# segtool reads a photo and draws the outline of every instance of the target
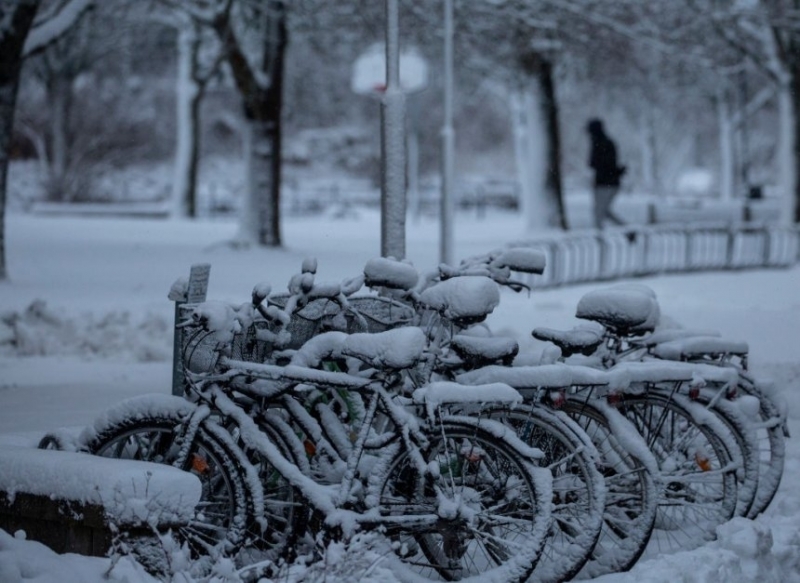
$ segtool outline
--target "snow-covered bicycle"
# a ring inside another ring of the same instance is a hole
[[[338,344],[336,352],[368,364],[372,373],[356,375],[315,369],[307,366],[260,364],[221,357],[216,372],[195,383],[198,401],[189,415],[182,414],[173,428],[175,443],[193,444],[199,436],[228,434],[228,447],[239,452],[232,473],[230,464],[223,464],[223,474],[231,481],[244,481],[247,501],[234,522],[263,523],[270,505],[280,506],[285,500],[265,498],[263,488],[264,465],[283,479],[318,519],[310,521],[327,536],[350,537],[360,529],[380,533],[393,559],[418,576],[434,579],[460,580],[472,576],[494,576],[510,581],[525,581],[537,562],[550,522],[551,477],[548,470],[535,466],[542,453],[522,443],[511,430],[495,421],[447,414],[448,402],[517,402],[522,399],[512,388],[500,385],[472,388],[449,383],[435,384],[418,390],[410,397],[402,398],[402,377],[396,371],[416,365],[424,351],[424,337],[418,328],[405,328],[374,334],[324,333],[316,344]],[[323,475],[304,472],[291,453],[298,448],[286,443],[288,436],[274,421],[282,412],[270,406],[278,397],[291,392],[298,396],[309,390],[358,393],[365,401],[364,415],[355,429],[341,474]],[[152,425],[152,418],[167,416],[166,410],[138,416],[143,429]],[[263,416],[246,409],[241,398],[263,405]],[[105,445],[95,440],[92,447],[99,450]]]
[[[748,369],[748,348],[746,343],[720,338],[718,333],[713,331],[659,327],[660,310],[654,291],[642,285],[620,284],[609,288],[590,292],[581,299],[576,310],[576,316],[600,325],[595,328],[583,327],[568,331],[535,328],[533,336],[556,344],[564,355],[582,354],[608,368],[618,362],[667,361],[706,365],[695,369],[704,380],[705,390],[701,390],[697,383],[684,383],[685,394],[716,412],[733,433],[733,438],[744,452],[749,463],[745,493],[753,489],[754,474],[757,484],[753,500],[748,504],[741,501],[736,513],[752,518],[764,511],[776,493],[783,471],[787,433],[785,407],[763,382],[757,381]],[[714,371],[710,366],[728,371]]]

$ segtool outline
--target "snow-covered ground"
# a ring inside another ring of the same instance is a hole
[[[90,422],[100,411],[126,397],[149,392],[170,393],[173,306],[166,297],[173,280],[187,275],[191,263],[211,263],[209,298],[245,302],[254,284],[265,281],[280,290],[309,255],[319,259],[318,281],[340,280],[360,272],[367,260],[380,254],[379,218],[374,212],[360,212],[343,217],[288,218],[284,225],[285,249],[234,249],[225,244],[237,233],[234,221],[197,222],[108,219],[53,218],[12,215],[7,219],[7,251],[12,282],[0,284],[0,443],[33,447],[43,433],[61,427],[78,428]],[[749,342],[753,370],[773,378],[789,403],[789,424],[794,436],[800,435],[800,267],[794,269],[664,276],[640,280],[655,289],[664,314],[684,326],[717,329],[726,337]],[[603,583],[706,582],[800,582],[800,491],[794,486],[800,479],[800,450],[794,437],[788,441],[788,456],[782,487],[768,511],[755,521],[737,519],[721,528],[718,540],[692,551],[641,562],[629,573],[599,577]],[[39,544],[0,530],[0,583],[93,583],[103,581],[151,582],[141,570],[123,561],[110,569],[110,560],[55,554]],[[522,346],[521,361],[536,362],[541,346],[529,337],[533,326],[570,327],[578,322],[572,315],[580,296],[605,284],[591,284],[519,295],[504,289],[500,305],[489,321],[493,329],[515,335]],[[455,256],[461,258],[495,249],[512,240],[528,237],[518,216],[492,213],[484,219],[458,216]],[[286,580],[356,581],[353,565],[371,566],[365,581],[392,581],[392,576],[367,554],[357,560],[332,547],[327,572],[304,570]],[[438,225],[429,219],[408,223],[407,256],[420,269],[431,269],[437,264]]]

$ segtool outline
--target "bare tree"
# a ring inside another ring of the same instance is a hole
[[[92,4],[94,0],[68,0],[50,3],[43,0],[0,0],[0,84],[0,281],[8,278],[5,248],[5,211],[7,196],[6,190],[10,147],[16,101],[23,58],[42,50],[61,36],[71,27]]]
[[[776,105],[778,113],[777,144],[778,184],[785,202],[782,216],[786,222],[800,222],[800,181],[797,176],[800,165],[800,0],[752,0],[747,2],[721,3],[710,0],[685,0],[697,19],[701,19],[711,27],[718,39],[722,40],[738,59],[757,69],[767,81],[772,90]],[[751,110],[760,107],[758,100],[765,97],[763,91],[754,98]]]
[[[240,227],[237,243],[248,245],[281,246],[280,212],[281,164],[281,117],[283,102],[284,63],[288,38],[286,22],[286,6],[283,0],[269,0],[262,2],[247,0],[198,0],[188,3],[175,0],[165,0],[176,9],[182,9],[197,22],[210,27],[216,34],[240,97],[245,120],[245,155],[247,163],[247,176],[245,198],[242,205]]]

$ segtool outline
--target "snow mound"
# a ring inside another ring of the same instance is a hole
[[[0,356],[79,356],[89,358],[117,358],[137,362],[165,361],[172,358],[172,324],[165,317],[150,313],[135,315],[125,310],[117,310],[98,315],[87,313],[76,316],[68,315],[50,307],[44,300],[34,299],[24,311],[11,311],[0,314]]]

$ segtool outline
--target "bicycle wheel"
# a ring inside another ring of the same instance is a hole
[[[528,463],[529,453],[508,428],[496,422],[449,417],[428,433],[429,444],[424,451],[406,451],[398,442],[387,450],[372,475],[368,500],[381,517],[397,558],[409,572],[409,577],[436,580],[458,580],[473,576],[483,576],[488,580],[525,581],[534,569],[550,526],[551,488],[550,472]],[[419,473],[419,460],[426,464],[425,476]]]
[[[568,398],[562,409],[588,436],[601,456],[600,471],[604,478],[606,490],[603,524],[598,540],[587,563],[578,575],[581,579],[597,577],[609,573],[627,571],[635,564],[646,548],[654,528],[658,506],[657,463],[641,437],[625,418],[603,401],[596,399],[587,400],[576,395]]]
[[[759,481],[754,501],[747,514],[747,518],[755,518],[767,508],[773,499],[778,489],[783,475],[786,451],[785,446],[786,434],[784,424],[784,416],[775,400],[764,391],[755,380],[748,375],[740,373],[740,380],[738,388],[746,397],[758,399],[758,407],[757,418],[751,421],[750,425],[755,433],[758,446],[757,454],[759,462]],[[740,404],[745,399],[739,399]]]
[[[602,475],[597,467],[598,454],[588,437],[571,419],[564,414],[537,404],[528,409],[496,410],[491,412],[491,417],[500,420],[514,429],[523,442],[544,452],[545,456],[538,464],[551,470],[553,482],[553,524],[545,542],[540,559],[533,572],[533,578],[542,583],[555,583],[571,579],[584,565],[589,558],[601,532],[606,490]]]
[[[725,430],[720,421],[702,406],[668,390],[651,388],[644,394],[626,395],[618,405],[618,410],[631,421],[642,436],[658,462],[662,483],[655,529],[643,556],[692,549],[715,537],[715,528],[734,516],[738,499],[737,466],[725,444]]]
[[[305,533],[308,522],[308,505],[301,495],[277,469],[261,454],[245,444],[237,430],[233,432],[237,444],[246,454],[257,473],[263,496],[263,518],[264,528],[250,534],[247,542],[237,556],[239,563],[250,564],[256,562],[275,562],[280,559],[293,560],[296,556],[296,544]],[[267,410],[264,414],[257,417],[258,428],[278,450],[280,454],[305,473],[309,473],[302,446],[290,427],[273,411]]]
[[[736,448],[737,458],[741,459],[742,466],[737,473],[737,504],[735,512],[735,516],[747,516],[754,502],[758,487],[760,466],[759,457],[759,447],[754,430],[739,407],[734,403],[717,394],[718,389],[710,388],[704,388],[693,400],[713,412],[722,423],[727,431],[724,443],[728,449]]]
[[[174,465],[180,457],[184,460],[180,468],[199,477],[202,486],[201,497],[194,520],[181,529],[179,533],[196,556],[213,553],[217,548],[232,557],[246,546],[272,548],[276,556],[282,552],[286,544],[276,532],[279,527],[268,513],[266,525],[256,508],[270,509],[274,498],[277,505],[284,506],[285,488],[265,489],[265,495],[258,501],[248,485],[250,479],[243,469],[251,465],[223,428],[207,421],[201,423],[191,444],[181,444],[185,422],[196,406],[180,398],[148,396],[129,400],[110,410],[82,437],[82,449],[95,455],[123,459],[129,459]],[[262,470],[258,477],[266,476]]]

